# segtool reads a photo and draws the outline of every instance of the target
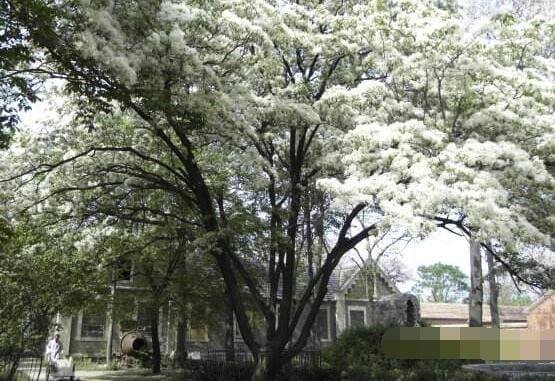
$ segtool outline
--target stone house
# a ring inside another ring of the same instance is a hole
[[[527,309],[527,318],[528,328],[538,330],[546,330],[555,328],[555,291],[551,290],[531,304]]]
[[[382,323],[393,322],[403,325],[415,325],[419,320],[419,304],[416,296],[401,293],[393,283],[389,281],[382,271],[369,262],[360,267],[338,267],[331,276],[327,292],[313,328],[315,340],[310,341],[318,347],[330,345],[348,328]],[[57,320],[66,354],[76,357],[104,358],[106,351],[108,330],[106,306],[99,306],[74,316],[58,316]],[[141,286],[141,282],[133,277],[130,272],[116,283],[116,293],[112,342],[113,352],[118,356],[122,335],[131,330],[143,331],[148,339],[149,327],[146,311],[147,307],[142,301],[146,289]],[[224,345],[224,324],[210,324],[203,322],[190,321],[187,336],[187,349],[189,353],[201,353],[211,350],[223,349]],[[177,312],[169,303],[159,311],[159,331],[162,353],[168,355],[174,351],[177,340],[176,325]],[[239,329],[235,328],[235,347],[239,350],[246,350]],[[256,324],[256,318],[253,314],[252,318]],[[373,268],[377,269],[374,276]],[[259,320],[260,328],[263,322]]]
[[[330,279],[328,290],[314,329],[320,332],[328,330],[329,335],[320,335],[322,343],[333,342],[347,329],[352,327],[391,323],[413,326],[419,321],[419,302],[415,296],[407,293],[401,293],[398,289],[379,268],[376,268],[374,280],[373,263],[368,262],[362,267],[338,267]]]

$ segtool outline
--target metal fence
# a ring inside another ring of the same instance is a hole
[[[291,360],[291,364],[296,367],[303,368],[321,368],[322,364],[321,353],[319,350],[303,350]],[[201,359],[203,360],[219,362],[225,362],[226,356],[226,350],[210,350],[205,352],[201,352]],[[234,351],[234,362],[244,362],[251,363],[255,361],[251,353],[246,351]]]
[[[0,355],[0,381],[37,381],[46,379],[46,364],[41,355],[29,354],[25,354],[21,355]]]

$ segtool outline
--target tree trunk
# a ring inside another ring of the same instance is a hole
[[[469,327],[481,327],[483,324],[482,317],[483,295],[482,270],[481,261],[481,252],[479,243],[471,239],[470,242],[470,275],[471,285],[469,297]]]
[[[500,321],[498,305],[499,291],[496,279],[494,260],[492,254],[486,250],[486,257],[488,265],[489,275],[488,274],[489,294],[489,302],[491,317],[491,321],[492,327],[500,328]]]
[[[372,285],[371,293],[369,301],[371,302],[375,302],[378,298],[377,272],[378,274],[377,267],[378,265],[377,260],[373,261],[371,257],[371,254],[369,252],[370,260],[370,273]]]
[[[152,353],[152,374],[161,374],[161,355],[159,333],[158,329],[159,321],[159,308],[153,308],[151,312],[151,319]]]
[[[186,339],[187,329],[186,331],[187,324],[186,317],[185,319],[182,314],[179,318],[177,325],[177,334],[175,358],[174,360],[178,367],[183,368],[185,367],[185,362],[187,358]]]
[[[267,366],[265,358],[261,358],[255,365],[255,367],[252,378],[252,381],[270,381],[267,377]]]
[[[177,332],[175,357],[174,360],[178,367],[184,369],[185,367],[188,356],[187,349],[187,339],[188,311],[187,306],[188,296],[187,292],[188,286],[185,275],[177,278],[178,297],[176,301],[177,311],[178,315],[176,328]],[[187,257],[184,257],[180,265],[181,274],[187,274]],[[184,240],[184,235],[183,230],[180,230],[180,238]]]
[[[234,319],[233,306],[231,300],[228,296],[228,290],[226,286],[225,290],[224,311],[225,338],[224,336],[225,361],[230,362],[235,361],[234,340]]]
[[[21,355],[19,352],[15,354],[14,353],[13,358],[11,364],[10,369],[7,375],[7,379],[5,380],[13,380],[17,379],[15,378],[17,374],[17,369],[19,365]]]
[[[114,307],[114,303],[116,288],[116,282],[115,277],[114,270],[112,270],[112,279],[110,287],[110,295],[108,303],[107,314],[107,331],[106,354],[106,365],[109,370],[112,364],[113,343],[114,325],[113,319]]]
[[[276,362],[273,361],[274,357],[269,354],[269,352],[259,354],[258,360],[255,365],[255,367],[252,378],[252,381],[273,381],[277,376],[279,369],[275,364],[271,365]]]

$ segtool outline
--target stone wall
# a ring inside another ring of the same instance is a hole
[[[374,324],[391,324],[403,326],[416,326],[420,319],[420,307],[418,299],[413,295],[409,293],[404,293],[402,294],[396,294],[385,296],[374,302],[373,315],[372,319]]]
[[[539,305],[535,306],[535,308],[531,309],[529,313],[527,318],[528,324],[528,329],[543,330],[555,328],[555,293],[550,293],[552,294],[546,296]]]

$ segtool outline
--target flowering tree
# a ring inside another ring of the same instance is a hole
[[[479,243],[518,280],[536,286],[552,284],[544,265],[526,254],[530,245],[550,245],[549,236],[553,221],[544,211],[552,209],[553,171],[550,167],[549,150],[552,133],[553,87],[546,85],[553,76],[553,62],[546,47],[552,45],[553,34],[549,23],[536,22],[520,23],[512,14],[502,14],[495,17],[492,24],[471,35],[451,20],[430,30],[420,41],[420,49],[411,53],[408,66],[404,60],[379,89],[388,101],[376,102],[351,134],[352,150],[345,160],[353,174],[340,188],[348,194],[369,195],[395,220],[406,219],[427,229],[426,225],[435,224],[471,238],[471,254],[475,253],[472,264],[480,264]],[[472,272],[471,314],[478,317],[471,322],[481,325],[481,271],[477,265]],[[368,97],[362,96],[362,102],[368,102]],[[413,35],[418,44],[419,36]]]
[[[552,179],[543,162],[548,148],[543,136],[552,132],[552,88],[543,80],[553,66],[533,49],[519,55],[518,45],[509,37],[497,44],[463,34],[451,12],[420,1],[328,1],[307,3],[252,1],[177,2],[136,0],[132,2],[10,1],[13,17],[25,26],[29,37],[48,59],[51,75],[64,78],[79,107],[74,116],[99,133],[79,134],[75,151],[62,144],[71,135],[66,126],[51,135],[45,145],[59,138],[55,154],[30,162],[26,174],[35,180],[48,181],[50,172],[91,165],[102,178],[69,185],[62,181],[46,188],[39,201],[46,202],[61,194],[94,189],[107,196],[120,193],[125,188],[144,189],[178,200],[173,219],[185,229],[193,226],[198,242],[218,264],[242,335],[257,363],[254,379],[271,379],[306,343],[333,271],[345,253],[369,236],[376,224],[353,230],[355,218],[367,207],[379,215],[381,224],[416,233],[431,231],[438,224],[458,224],[479,240],[494,239],[508,248],[545,241],[545,234],[527,214],[530,189],[551,189]],[[330,246],[321,238],[321,263],[314,262],[307,285],[298,285],[296,272],[313,253],[312,235],[322,237],[322,192],[334,195],[334,213],[326,213],[335,237]],[[243,285],[265,321],[265,335],[257,338],[247,316]],[[247,270],[246,259],[254,257],[266,265],[263,285]],[[113,112],[127,119],[125,125],[116,128],[102,120],[101,112]],[[533,25],[525,37],[534,42],[546,34]],[[500,34],[520,31],[501,24]],[[526,71],[514,64],[531,65]]]
[[[393,68],[385,82],[360,88],[358,98],[351,93],[345,98],[366,110],[358,119],[358,126],[346,136],[345,143],[349,147],[343,160],[347,168],[348,175],[345,181],[331,180],[324,183],[337,190],[337,194],[378,204],[388,221],[407,222],[408,228],[416,231],[434,229],[436,225],[454,228],[484,244],[516,277],[520,274],[508,262],[518,262],[518,252],[528,245],[548,245],[552,219],[542,211],[553,205],[552,193],[553,179],[549,154],[553,131],[553,88],[550,84],[553,73],[553,61],[543,55],[546,44],[553,37],[546,23],[517,24],[512,15],[497,17],[494,24],[476,35],[465,34],[452,19],[431,28],[418,28],[426,33],[409,34],[416,41],[411,52],[401,60],[393,53],[388,61]],[[505,248],[506,256],[502,259],[490,245],[492,239],[496,246]],[[497,39],[487,39],[488,33],[496,33]],[[530,266],[522,266],[522,271],[530,271]],[[392,39],[403,38],[393,34]]]

